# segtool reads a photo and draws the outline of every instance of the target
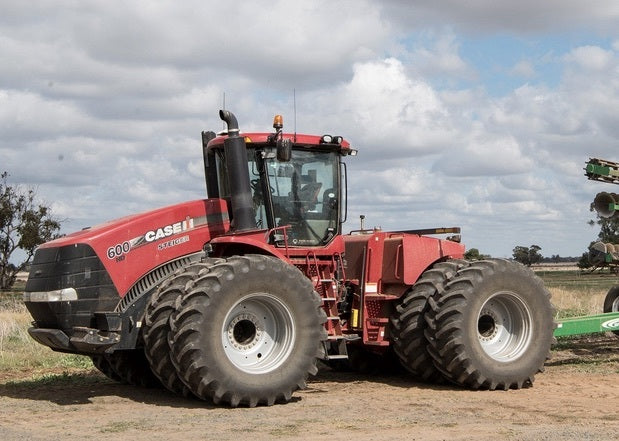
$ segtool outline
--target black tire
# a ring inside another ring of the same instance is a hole
[[[432,334],[430,350],[437,368],[451,381],[472,389],[501,389],[520,388],[532,385],[535,374],[543,370],[543,366],[550,353],[554,327],[554,309],[550,301],[550,295],[539,278],[530,269],[511,261],[491,259],[471,263],[469,267],[462,268],[450,282],[446,284],[444,292],[439,292],[429,301],[432,309],[426,316]]]
[[[161,382],[165,388],[173,392],[187,397],[192,394],[179,377],[171,358],[168,336],[170,329],[169,319],[175,309],[177,298],[184,293],[184,289],[187,283],[209,271],[211,265],[218,261],[210,259],[204,262],[195,263],[179,270],[162,283],[162,284],[151,297],[145,311],[143,334],[145,353],[153,373]]]
[[[425,316],[429,309],[428,299],[444,290],[445,284],[453,277],[460,268],[469,265],[465,260],[453,260],[437,263],[424,272],[412,288],[402,298],[390,320],[393,345],[394,350],[404,368],[416,377],[427,382],[442,382],[444,378],[442,373],[435,366],[428,349],[429,343],[425,335],[428,327]]]
[[[92,355],[90,357],[93,363],[94,367],[102,373],[108,378],[114,381],[119,382],[123,382],[121,377],[113,368],[108,358],[104,355]]]
[[[138,349],[117,351],[111,354],[106,354],[105,356],[113,370],[120,378],[120,382],[141,387],[154,388],[161,387],[161,383],[154,374],[151,369],[148,361],[145,355],[143,348]]]
[[[171,317],[170,347],[177,371],[192,393],[202,399],[211,399],[215,404],[242,405],[253,407],[259,404],[272,405],[276,402],[288,402],[295,390],[305,388],[307,376],[317,374],[316,357],[323,356],[322,343],[327,337],[324,325],[326,318],[319,295],[314,291],[312,284],[298,269],[276,258],[259,255],[229,257],[225,262],[212,266],[209,272],[188,283],[185,294],[177,301],[175,313]]]
[[[606,295],[604,302],[603,311],[604,313],[615,312],[619,312],[619,285],[611,288]],[[612,331],[614,334],[619,336],[619,331]]]

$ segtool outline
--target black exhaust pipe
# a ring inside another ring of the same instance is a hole
[[[247,154],[246,145],[243,137],[239,136],[239,131],[237,119],[232,113],[226,110],[219,110],[220,117],[228,126],[228,136],[224,142],[224,147],[228,180],[228,185],[231,195],[231,200],[233,227],[234,231],[243,231],[256,229],[256,224],[249,175],[248,159]]]

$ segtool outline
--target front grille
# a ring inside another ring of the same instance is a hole
[[[79,300],[68,302],[25,302],[31,313],[38,327],[46,327],[66,329],[75,326],[92,326],[93,312],[98,311],[111,311],[118,302],[118,293],[109,275],[99,258],[91,247],[85,244],[75,244],[62,247],[52,248],[44,248],[37,250],[31,265],[29,277],[25,288],[25,292],[45,292],[68,288],[75,288]]]

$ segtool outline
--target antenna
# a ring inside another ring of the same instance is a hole
[[[297,118],[296,105],[296,88],[294,88],[293,91],[293,103],[294,123],[294,142],[296,142],[297,127],[296,116]]]

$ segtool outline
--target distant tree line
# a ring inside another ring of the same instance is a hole
[[[530,246],[516,246],[513,250],[512,259],[528,266],[539,263],[571,263],[578,262],[579,257],[561,257],[559,254],[548,257],[542,256],[540,252],[542,248],[537,245],[532,245]],[[482,260],[492,257],[488,254],[483,254],[476,248],[471,248],[464,253],[464,258],[468,260]]]

